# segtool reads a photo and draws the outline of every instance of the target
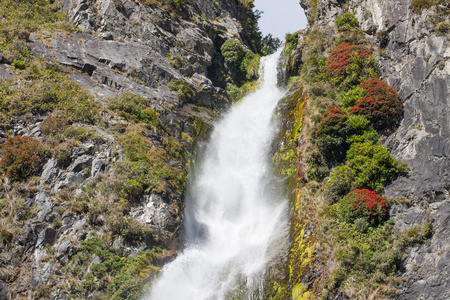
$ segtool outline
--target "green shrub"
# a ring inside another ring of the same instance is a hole
[[[195,96],[195,92],[192,88],[185,80],[181,79],[173,79],[168,85],[169,89],[177,92],[180,99],[180,100],[185,101],[190,100]]]
[[[351,135],[346,139],[347,144],[360,143],[377,144],[379,141],[379,136],[377,132],[372,128],[366,130],[361,133]]]
[[[347,31],[352,29],[353,28],[359,27],[359,24],[358,19],[351,13],[347,12],[343,14],[343,15],[336,18],[335,23],[338,30],[339,31]]]
[[[26,68],[26,63],[24,61],[20,60],[15,60],[11,65],[17,69],[18,69],[22,70]]]
[[[358,86],[352,88],[347,91],[344,91],[339,94],[339,98],[341,102],[342,106],[342,107],[347,108],[357,105],[355,104],[361,99],[366,96],[365,90],[362,88]]]
[[[340,217],[344,222],[353,223],[358,219],[363,218],[368,221],[370,225],[374,226],[383,222],[387,213],[386,203],[383,198],[372,191],[365,189],[355,189],[347,194],[339,203],[339,209]]]
[[[245,75],[247,80],[257,80],[259,76],[259,68],[261,56],[257,54],[253,54],[252,52],[248,51],[246,51],[245,56],[241,64],[241,70]]]
[[[346,146],[345,142],[345,138],[348,132],[347,121],[346,123],[348,117],[346,113],[342,108],[331,106],[328,110],[323,113],[323,118],[317,126],[315,134],[315,143],[325,157],[329,160],[334,160],[338,161],[345,157]]]
[[[434,31],[439,35],[445,36],[446,35],[450,32],[450,23],[448,22],[440,22],[435,26]]]
[[[41,132],[45,135],[51,135],[60,133],[64,132],[69,125],[68,121],[65,119],[61,117],[55,117],[51,115],[44,119],[44,120],[40,127]]]
[[[148,104],[147,100],[141,96],[129,92],[125,92],[118,95],[117,97],[109,99],[107,105],[109,109],[117,113],[126,120],[136,122],[143,122],[149,125],[155,126],[160,124],[159,116]]]
[[[434,5],[436,5],[437,0],[411,0],[411,7],[414,13],[420,13],[423,9],[427,9],[433,6]]]
[[[335,167],[330,175],[329,179],[324,184],[325,193],[324,193],[326,197],[330,203],[334,203],[351,191],[354,187],[354,179],[355,175],[353,169],[346,165]]]
[[[226,89],[227,94],[229,98],[233,101],[237,101],[240,100],[246,95],[255,90],[258,86],[258,82],[256,81],[250,81],[245,83],[240,87],[236,87],[238,86],[231,84],[227,84]]]
[[[230,71],[231,75],[236,83],[240,85],[246,81],[258,79],[259,73],[260,55],[245,50],[241,42],[235,39],[227,39],[221,47],[221,52],[225,60],[225,62]]]
[[[236,39],[229,39],[225,41],[221,47],[221,53],[225,60],[225,62],[229,67],[233,69],[236,69],[240,68],[241,63],[245,55],[245,51],[243,46],[242,46],[241,42]]]
[[[298,32],[294,32],[296,33],[290,33],[286,34],[285,39],[285,56],[288,57],[289,57],[293,50],[294,50],[297,48],[299,36],[298,37]]]
[[[377,192],[381,192],[385,185],[394,179],[401,173],[407,170],[407,166],[402,163],[398,163],[395,159],[389,152],[384,145],[368,143],[353,143],[347,153],[347,157],[348,165],[355,171],[355,186],[358,188],[366,188]]]
[[[41,143],[27,136],[17,136],[8,139],[6,143],[2,145],[1,154],[3,157],[0,162],[0,166],[3,171],[6,172],[6,176],[12,181],[24,180],[32,175],[36,175],[41,170],[42,164],[42,160],[44,153],[44,149]]]
[[[140,197],[143,193],[163,193],[167,192],[168,184],[172,187],[172,190],[180,194],[184,191],[184,187],[187,179],[186,171],[184,169],[170,166],[170,157],[164,149],[152,146],[151,142],[137,133],[128,133],[120,139],[126,159],[116,164],[115,168],[118,175],[110,184],[112,189],[122,197],[130,201],[134,201]]]

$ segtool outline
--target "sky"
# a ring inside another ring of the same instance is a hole
[[[292,33],[297,31],[306,27],[307,21],[305,14],[299,3],[299,0],[254,0],[255,8],[264,12],[259,20],[259,27],[264,36],[270,33],[275,37],[280,38],[283,42],[286,33]]]

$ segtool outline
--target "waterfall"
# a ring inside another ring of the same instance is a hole
[[[272,117],[278,101],[283,97],[284,91],[277,88],[277,68],[281,53],[281,49],[270,56],[262,58],[260,72],[261,83],[259,89],[245,97],[243,101],[232,108],[215,127],[198,173],[190,184],[184,219],[186,246],[176,259],[163,268],[161,276],[154,285],[149,300],[196,300],[225,299],[240,284],[245,284],[248,291],[257,291],[263,281],[266,264],[278,253],[272,249],[280,245],[287,237],[287,200],[282,198],[274,187],[269,153],[275,132],[275,126]],[[246,294],[246,298],[251,299],[260,298],[260,295]]]

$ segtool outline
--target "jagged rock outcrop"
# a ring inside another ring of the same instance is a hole
[[[448,119],[450,92],[450,51],[448,30],[440,31],[438,27],[449,22],[449,9],[448,2],[437,2],[434,6],[417,3],[413,8],[411,2],[398,0],[318,1],[316,5],[311,1],[300,0],[300,3],[315,27],[325,31],[334,25],[335,18],[346,12],[353,12],[358,19],[361,28],[369,39],[381,49],[376,56],[382,78],[397,90],[404,104],[403,118],[399,127],[394,133],[387,133],[384,143],[397,158],[407,163],[409,170],[406,176],[400,177],[390,184],[385,190],[385,195],[393,197],[404,196],[407,203],[393,205],[390,214],[395,223],[395,228],[399,231],[424,223],[428,212],[433,228],[433,236],[430,244],[415,246],[407,250],[402,264],[403,268],[398,275],[406,280],[398,286],[400,299],[446,299],[450,297],[449,290],[450,274],[448,270],[450,250],[448,235],[450,176],[449,170],[450,130]]]

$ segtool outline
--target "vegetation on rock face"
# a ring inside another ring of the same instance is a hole
[[[170,89],[177,92],[179,97],[181,101],[187,101],[191,99],[195,96],[195,92],[192,88],[185,80],[181,79],[175,79],[168,83],[169,90]]]
[[[52,113],[57,116],[76,122],[82,122],[93,123],[99,118],[99,105],[93,100],[95,98],[77,84],[70,80],[69,75],[61,72],[56,65],[49,64],[37,59],[32,62],[29,68],[23,71],[23,79],[28,80],[30,83],[11,90],[9,81],[4,81],[0,83],[2,92],[0,94],[0,115],[3,122],[12,117],[24,118],[31,115],[39,114]]]
[[[8,139],[5,144],[2,145],[1,150],[1,154],[3,157],[0,162],[0,166],[10,180],[13,181],[23,180],[32,175],[36,175],[40,170],[42,166],[42,160],[44,153],[44,149],[41,143],[27,136],[20,136],[20,135]]]
[[[371,77],[377,76],[376,66],[376,62],[370,51],[366,46],[358,45],[352,45],[347,42],[341,42],[332,50],[327,60],[327,73],[344,87],[350,87],[356,85],[365,80]]]
[[[335,23],[338,30],[339,31],[346,31],[359,27],[359,24],[358,19],[351,13],[347,12],[343,14],[343,15],[336,18]]]
[[[248,81],[256,80],[258,78],[260,55],[245,50],[241,42],[236,39],[227,39],[221,47],[221,52],[227,66],[230,70],[233,75],[234,81],[239,85],[241,85]]]
[[[160,121],[158,115],[152,108],[148,107],[147,100],[142,97],[129,92],[124,92],[113,98],[109,100],[107,105],[109,109],[117,113],[126,120],[136,122],[143,122],[147,124],[151,127],[159,125]]]
[[[389,152],[384,145],[368,143],[357,143],[353,143],[347,153],[347,160],[348,164],[355,172],[355,179],[354,183],[357,188],[368,188],[377,192],[381,192],[385,185],[396,177],[401,173],[407,170],[407,168],[405,164],[398,163],[395,159]]]
[[[349,193],[340,201],[339,206],[340,216],[344,222],[355,223],[355,221],[361,218],[369,222],[370,225],[376,225],[382,223],[384,220],[387,212],[386,203],[383,198],[374,192],[366,189],[355,189]]]
[[[377,78],[373,78],[363,82],[360,86],[365,92],[367,96],[357,101],[357,105],[350,110],[350,114],[356,114],[365,116],[371,123],[373,127],[378,128],[390,127],[398,125],[401,111],[402,111],[403,105],[397,92],[383,81],[382,81]]]
[[[300,75],[301,83],[308,88],[309,99],[301,134],[293,152],[298,164],[292,176],[298,176],[295,191],[290,199],[293,212],[291,223],[291,252],[299,253],[300,259],[290,259],[286,276],[288,280],[279,279],[273,284],[274,290],[271,295],[276,299],[316,297],[326,299],[340,296],[354,298],[374,293],[382,296],[393,291],[392,285],[396,282],[394,276],[402,261],[392,221],[387,220],[390,202],[380,196],[385,186],[407,170],[407,166],[397,161],[380,142],[379,130],[391,130],[398,125],[401,117],[402,103],[396,91],[378,78],[377,65],[372,52],[372,45],[366,41],[355,16],[350,13],[346,13],[336,20],[336,31],[327,27],[321,31],[313,28],[304,35],[301,43],[297,46],[298,36],[287,35],[286,47],[290,49],[287,58],[288,69],[295,65],[300,69],[289,71],[293,75]],[[308,235],[299,229],[314,228]],[[308,279],[308,285],[302,281],[305,275]],[[300,57],[301,63],[294,61],[294,57]],[[308,253],[299,249],[314,249]],[[422,232],[431,232],[428,228]]]
[[[28,44],[31,32],[36,32],[40,30],[55,31],[55,30],[68,31],[72,31],[73,27],[66,21],[66,15],[59,10],[59,4],[53,1],[45,0],[28,1],[0,0],[0,18],[2,21],[2,26],[0,32],[0,53],[6,56],[7,60],[11,64],[18,69],[24,69],[26,63],[33,58],[28,48]]]

